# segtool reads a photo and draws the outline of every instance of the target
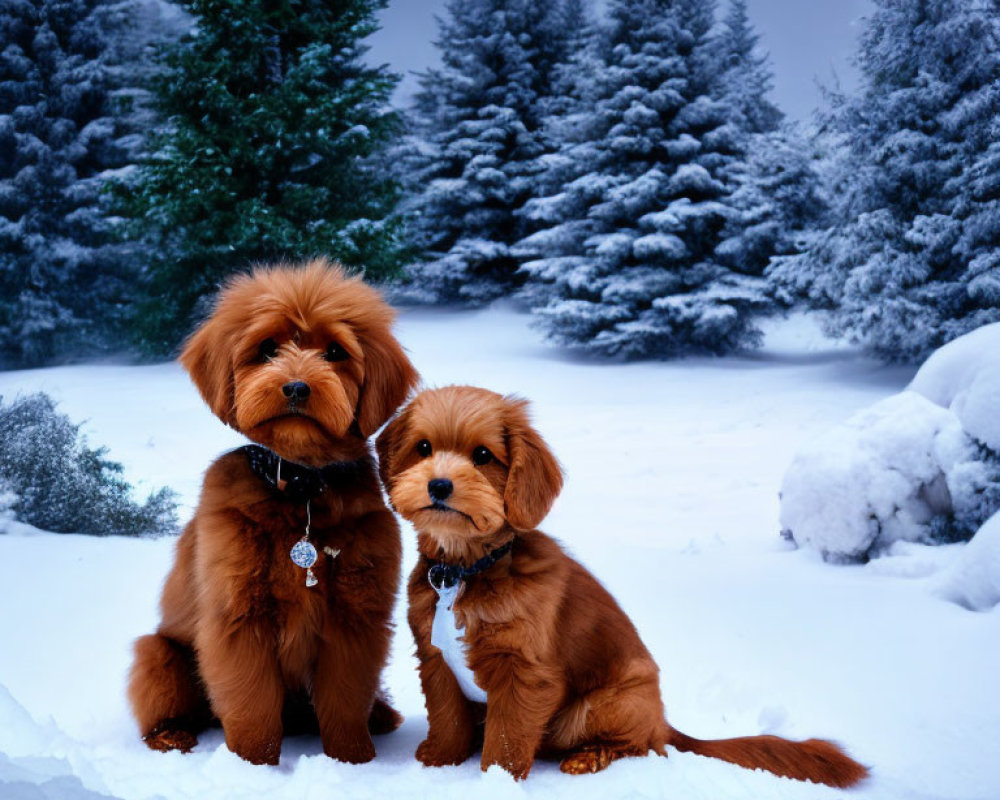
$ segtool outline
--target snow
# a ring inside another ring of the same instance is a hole
[[[941,596],[966,608],[977,611],[987,611],[1000,604],[1000,511],[980,528],[952,565],[940,576],[936,591]]]
[[[984,326],[956,339],[934,352],[918,371],[909,388],[923,395],[933,402],[954,412],[968,433],[995,451],[1000,451],[1000,356],[1000,322]]]
[[[929,541],[933,517],[950,511],[949,479],[967,475],[963,467],[975,461],[976,451],[955,415],[913,392],[903,392],[876,403],[802,447],[790,466],[782,484],[781,525],[798,544],[815,548],[826,558],[837,561],[860,561],[879,554],[896,541]]]
[[[952,524],[967,537],[997,510],[999,490],[996,455],[984,451],[982,444],[995,450],[1000,446],[1000,324],[992,324],[956,339],[931,355],[905,391],[874,404],[800,448],[782,483],[781,521],[783,529],[799,544],[814,548],[833,561],[861,561],[883,554],[895,541],[935,542],[943,524]]]
[[[465,381],[532,399],[536,424],[566,467],[568,484],[542,528],[559,539],[616,595],[661,667],[661,683],[671,722],[691,735],[711,737],[768,732],[798,738],[818,735],[836,739],[873,770],[873,777],[849,796],[866,800],[986,800],[1000,795],[994,744],[1000,737],[1000,612],[975,614],[937,595],[938,583],[972,546],[929,547],[900,543],[866,566],[834,567],[808,549],[794,550],[779,537],[778,487],[796,448],[857,411],[904,389],[913,370],[881,366],[839,346],[825,349],[811,336],[798,352],[786,330],[750,356],[637,364],[596,362],[543,345],[525,317],[497,309],[480,312],[407,312],[398,331],[429,386]],[[313,737],[286,739],[279,767],[254,767],[229,754],[219,731],[208,732],[191,755],[152,753],[139,741],[123,695],[132,639],[156,626],[159,588],[172,560],[173,542],[27,533],[0,538],[0,798],[79,800],[102,794],[129,800],[375,798],[637,798],[813,800],[846,797],[843,792],[782,779],[688,754],[625,760],[594,776],[564,777],[553,763],[539,763],[521,786],[496,769],[484,775],[474,760],[458,768],[427,769],[412,757],[427,728],[403,602],[397,606],[397,635],[385,680],[406,720],[400,731],[376,741],[377,759],[368,765],[345,765],[326,758]],[[0,373],[0,395],[44,389],[143,486],[170,485],[179,491],[186,510],[195,503],[202,471],[217,453],[241,441],[210,414],[176,364],[134,367],[98,365]],[[407,571],[416,560],[412,530],[403,527]]]

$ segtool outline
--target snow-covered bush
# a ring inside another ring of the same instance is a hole
[[[799,544],[816,548],[828,561],[866,561],[898,540],[932,543],[968,540],[1000,507],[1000,324],[993,324],[958,339],[934,353],[916,375],[908,390],[871,406],[799,450],[785,476],[781,493],[781,523],[785,534]]]
[[[975,611],[989,610],[1000,603],[1000,512],[992,516],[978,531],[953,564],[938,578],[937,593],[946,599]]]
[[[129,497],[129,484],[121,477],[122,465],[104,458],[105,448],[92,449],[69,418],[55,410],[52,400],[46,394],[38,393],[20,398],[7,405],[0,404],[0,516],[5,503],[16,519],[45,530],[103,535],[155,535],[170,532],[176,528],[174,492],[164,487],[156,491],[140,506]]]
[[[932,354],[918,371],[909,388],[923,395],[933,402],[954,412],[967,432],[992,450],[1000,452],[1000,322],[980,328],[949,343]]]

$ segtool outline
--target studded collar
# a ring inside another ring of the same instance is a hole
[[[283,498],[297,502],[313,499],[328,487],[333,490],[341,491],[360,482],[371,470],[371,459],[366,457],[352,461],[333,462],[317,469],[284,459],[269,449],[258,445],[247,445],[241,448],[246,456],[252,472]]]

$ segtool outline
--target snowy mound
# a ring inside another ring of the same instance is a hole
[[[67,759],[51,757],[42,758],[31,755],[52,748],[64,751],[75,746],[53,728],[39,725],[32,717],[11,695],[7,688],[0,683],[0,720],[4,721],[0,729],[0,798],[34,800],[113,800],[110,795],[95,792],[85,788],[79,777],[73,773],[73,768]]]
[[[923,395],[933,402],[954,412],[967,432],[973,437],[995,451],[1000,451],[1000,322],[980,328],[945,345],[930,356],[920,369],[908,388]]]
[[[1000,324],[984,327],[945,346],[929,358],[906,391],[875,404],[800,449],[785,475],[781,492],[781,526],[798,544],[817,549],[827,561],[859,562],[881,554],[895,541],[934,543],[967,539],[1000,505],[1000,376]]]
[[[989,610],[1000,603],[1000,512],[992,516],[975,535],[958,558],[941,577],[936,592],[946,599],[975,611]]]

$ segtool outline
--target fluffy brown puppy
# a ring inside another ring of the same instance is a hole
[[[844,787],[860,781],[868,772],[831,743],[820,740],[793,742],[769,735],[703,742],[682,734],[665,721],[657,667],[627,616],[595,578],[546,535],[536,530],[562,486],[562,475],[556,460],[528,420],[525,402],[475,388],[454,386],[419,394],[386,428],[377,440],[381,475],[394,507],[416,527],[421,557],[409,581],[409,622],[415,638],[429,721],[428,737],[418,747],[416,757],[427,766],[462,763],[482,744],[482,769],[497,763],[517,778],[526,777],[537,755],[557,756],[565,773],[597,772],[621,757],[665,752],[665,745],[786,776]]]
[[[378,694],[391,636],[391,613],[399,583],[401,545],[397,521],[384,504],[366,439],[390,417],[416,382],[416,373],[391,331],[393,313],[375,290],[322,260],[304,266],[263,269],[232,279],[220,294],[213,314],[190,338],[179,358],[215,415],[257,443],[222,455],[207,470],[197,511],[178,542],[175,562],[163,589],[159,631],[137,640],[128,693],[142,736],[153,750],[191,749],[199,731],[214,719],[221,722],[229,749],[253,763],[278,764],[284,728],[307,715],[320,733],[325,754],[346,762],[366,762],[375,755],[370,732],[389,732],[401,719]],[[298,564],[289,554],[299,540]]]

